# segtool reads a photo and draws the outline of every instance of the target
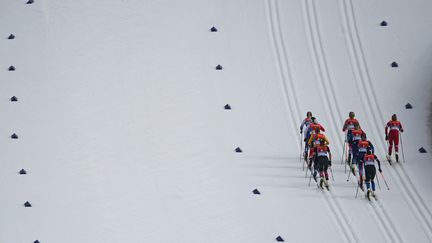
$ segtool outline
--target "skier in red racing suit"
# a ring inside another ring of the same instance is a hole
[[[404,131],[401,124],[397,119],[397,118],[396,114],[393,114],[391,119],[387,124],[385,128],[385,139],[388,140],[389,145],[387,158],[390,162],[391,161],[392,149],[394,143],[396,161],[400,160],[398,154],[399,150],[398,146],[399,144],[399,132],[403,132]]]

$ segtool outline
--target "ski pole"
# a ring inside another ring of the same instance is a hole
[[[347,172],[350,174],[348,174],[347,183],[349,181],[351,173],[351,171]]]
[[[390,190],[387,182],[384,177],[382,173],[380,171],[380,173],[385,184],[388,190]]]
[[[377,173],[376,176],[375,175],[379,189],[381,190],[380,182],[379,181]]]
[[[308,186],[310,187],[312,175],[312,171],[311,170],[310,175]]]
[[[332,176],[332,180],[335,181],[333,172],[331,166],[329,168]]]
[[[357,199],[359,188],[359,183],[357,183],[357,186],[355,198]]]
[[[303,129],[302,132],[300,134],[300,152],[299,159],[301,163],[302,161],[302,154],[303,146],[302,139]],[[303,166],[303,171],[304,169],[304,164]]]
[[[404,148],[403,147],[402,136],[400,132],[399,134],[401,145],[401,150],[403,159],[403,163],[405,163]]]
[[[343,164],[343,160],[345,152],[345,148],[347,135],[347,131],[346,130],[345,134],[342,148],[343,150],[341,161],[341,164]]]
[[[347,166],[348,162],[346,158],[345,160],[345,173],[347,173]],[[345,143],[344,151],[346,151],[345,153],[347,153],[347,148],[347,144]]]

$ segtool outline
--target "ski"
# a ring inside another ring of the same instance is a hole
[[[390,165],[392,165],[392,163],[391,156],[387,155],[386,154],[386,158]]]
[[[321,178],[318,184],[318,181],[317,183],[317,187],[323,190],[326,189],[327,191],[331,191],[330,190],[328,182]]]

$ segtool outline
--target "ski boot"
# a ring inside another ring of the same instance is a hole
[[[397,151],[395,154],[396,163],[397,162],[399,162],[399,156]]]
[[[329,181],[327,178],[325,181],[325,186],[328,191],[329,191]]]
[[[375,191],[372,191],[372,196],[376,199],[374,200],[378,200],[377,197],[377,193],[376,195]]]
[[[315,181],[316,183],[317,181],[317,172],[316,169],[313,173],[313,178]]]
[[[324,180],[325,179],[321,178],[319,183],[319,187],[322,189],[324,189]]]
[[[389,155],[386,155],[386,157],[389,163],[393,162],[391,160],[391,155],[387,154]]]
[[[372,193],[371,189],[368,189],[366,194],[366,198],[370,201],[371,201],[370,197]]]

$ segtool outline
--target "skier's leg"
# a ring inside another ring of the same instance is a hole
[[[369,166],[365,166],[364,170],[365,178],[365,182],[367,190],[369,190],[371,187],[371,181],[373,181],[373,173],[371,169],[372,166],[368,165]]]
[[[391,156],[392,152],[392,147],[394,140],[393,142],[393,137],[390,132],[388,139],[389,144],[388,155]]]
[[[399,137],[397,133],[396,135],[396,131],[394,134],[392,134],[393,139],[392,139],[394,142],[395,149],[395,153],[398,153],[399,149],[398,150],[399,141]]]

